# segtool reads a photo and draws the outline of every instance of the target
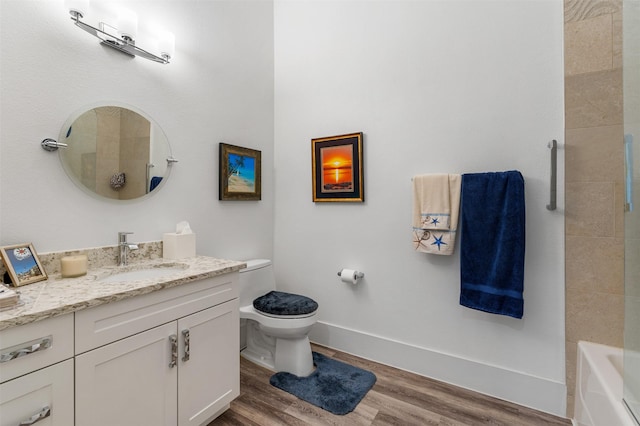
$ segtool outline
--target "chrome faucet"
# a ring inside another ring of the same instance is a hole
[[[139,247],[135,244],[128,243],[127,239],[127,235],[134,233],[132,232],[118,232],[118,243],[119,251],[118,262],[118,266],[126,266],[128,262],[128,254],[129,250],[135,250]]]

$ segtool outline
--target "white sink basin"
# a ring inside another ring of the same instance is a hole
[[[186,269],[186,265],[180,265],[164,266],[158,265],[160,266],[148,266],[143,268],[130,270],[119,272],[108,273],[102,276],[97,277],[98,281],[109,283],[110,282],[116,282],[135,281],[162,278],[182,272]]]

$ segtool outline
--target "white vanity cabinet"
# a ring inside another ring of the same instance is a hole
[[[65,315],[0,331],[0,426],[34,425],[41,426],[68,426],[74,424],[74,410],[73,314]]]
[[[178,426],[203,424],[226,409],[231,401],[240,395],[240,357],[236,349],[239,344],[239,301],[236,299],[229,302],[189,316],[178,321],[178,331],[181,344],[178,359]],[[187,332],[189,343],[189,355],[185,360],[185,332]]]
[[[160,426],[204,425],[225,410],[231,401],[239,395],[239,322],[236,273],[227,274],[76,312],[75,321],[76,354],[75,374],[75,426]]]

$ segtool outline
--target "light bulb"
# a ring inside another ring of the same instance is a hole
[[[175,50],[175,35],[170,32],[164,32],[161,37],[158,43],[160,55],[164,57],[171,58],[174,56]]]
[[[65,0],[65,6],[71,15],[75,17],[81,18],[85,16],[89,8],[89,0]]]
[[[137,13],[130,11],[124,11],[120,14],[117,27],[120,35],[123,39],[129,39],[133,41],[137,38],[137,29],[138,25],[137,18]]]

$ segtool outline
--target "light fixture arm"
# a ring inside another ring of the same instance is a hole
[[[117,50],[130,56],[138,56],[163,64],[168,64],[170,57],[167,55],[158,56],[143,49],[135,45],[135,41],[128,37],[124,37],[122,38],[90,25],[80,20],[82,15],[75,13],[71,13],[74,24],[88,33],[101,40],[101,44]],[[101,22],[100,25],[103,29],[105,24]]]

